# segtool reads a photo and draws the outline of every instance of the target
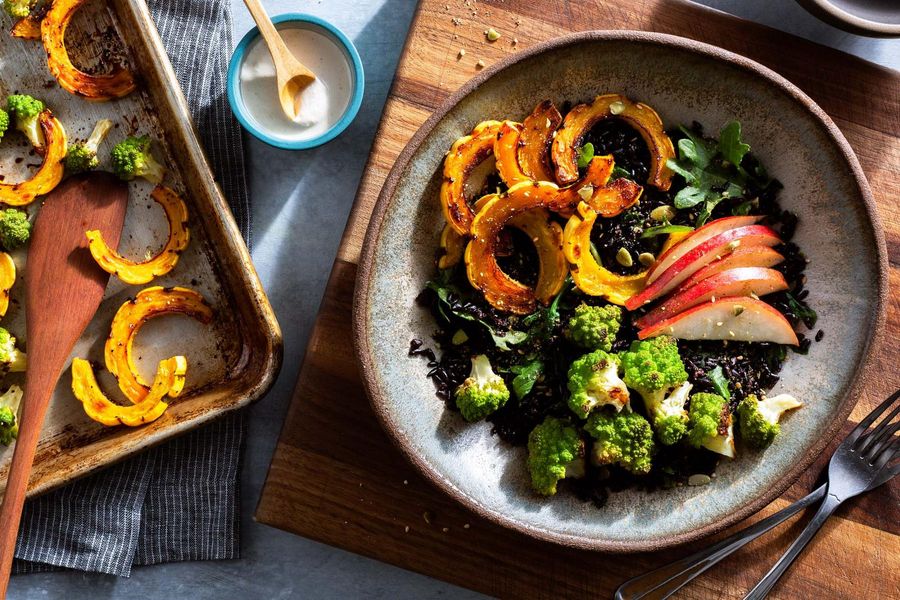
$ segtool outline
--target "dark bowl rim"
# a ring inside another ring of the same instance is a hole
[[[687,38],[660,33],[629,30],[603,31],[576,32],[545,41],[502,60],[472,78],[444,101],[414,134],[396,160],[386,179],[373,210],[361,251],[353,302],[353,339],[364,387],[376,416],[394,444],[431,483],[480,516],[492,522],[538,539],[574,548],[615,553],[656,551],[693,541],[718,532],[756,513],[784,493],[827,447],[846,420],[855,405],[872,362],[872,349],[882,337],[886,317],[888,286],[888,263],[885,239],[873,196],[855,153],[831,118],[810,98],[796,86],[780,75],[755,61],[715,46]],[[876,303],[866,345],[834,417],[804,456],[772,486],[722,518],[694,530],[659,538],[635,541],[601,540],[573,534],[562,534],[516,520],[490,509],[452,485],[441,472],[416,453],[406,433],[400,430],[391,419],[379,387],[366,334],[368,327],[368,312],[365,308],[369,294],[374,256],[387,209],[395,193],[399,181],[420,145],[452,108],[496,74],[517,63],[542,53],[587,41],[611,41],[648,43],[685,51],[739,68],[778,88],[799,103],[824,129],[848,165],[865,207],[875,241],[879,273]]]

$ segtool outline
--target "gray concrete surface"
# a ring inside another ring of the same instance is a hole
[[[218,599],[333,598],[475,598],[480,596],[454,586],[338,550],[253,522],[252,517],[339,239],[355,194],[416,3],[412,0],[264,0],[270,13],[307,12],[322,16],[339,26],[356,43],[365,64],[367,88],[363,106],[356,121],[341,137],[324,148],[299,154],[276,150],[248,137],[247,145],[254,212],[254,261],[285,331],[285,365],[272,393],[253,407],[243,478],[243,558],[232,562],[181,563],[135,569],[130,579],[71,572],[40,574],[15,577],[8,597],[17,599],[74,598],[214,598]],[[791,0],[703,0],[704,4],[823,43],[900,70],[900,41],[873,40],[844,33],[814,19]],[[234,0],[236,40],[253,26],[241,0]]]

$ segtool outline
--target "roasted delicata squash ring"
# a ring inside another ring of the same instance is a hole
[[[10,297],[10,292],[16,280],[16,266],[10,255],[4,252],[0,252],[0,317],[5,316],[8,309]]]
[[[474,219],[474,213],[469,205],[465,195],[465,183],[469,175],[474,168],[493,154],[495,140],[502,124],[498,121],[486,121],[477,125],[470,135],[458,139],[451,147],[444,161],[443,180],[440,192],[440,202],[447,221],[460,234],[467,235]]]
[[[653,109],[643,103],[634,103],[624,96],[619,94],[600,95],[590,104],[582,104],[574,107],[566,116],[562,126],[557,132],[552,144],[551,156],[555,167],[556,180],[561,184],[574,183],[578,178],[577,156],[583,138],[597,122],[609,118],[621,119],[637,130],[647,145],[650,154],[651,164],[647,183],[666,192],[670,187],[673,173],[666,165],[668,159],[675,157],[674,148],[670,138],[666,135],[661,119]]]
[[[631,180],[620,178],[608,183],[602,187],[594,189],[592,194],[586,201],[590,207],[602,217],[611,218],[616,216],[638,203],[644,188]]]
[[[109,400],[100,388],[94,374],[93,367],[89,361],[76,357],[72,363],[72,387],[75,397],[80,401],[87,415],[92,419],[106,426],[124,425],[134,427],[149,423],[159,418],[169,406],[164,400],[169,397],[176,397],[183,390],[187,365],[186,357],[176,356],[160,362],[151,389],[143,400],[130,406],[118,405]]]
[[[55,188],[63,178],[64,172],[64,166],[63,161],[67,152],[67,140],[65,131],[62,125],[52,114],[49,110],[45,110],[38,117],[45,141],[43,163],[36,173],[28,180],[16,184],[0,183],[0,202],[12,206],[23,206],[29,204],[38,196],[47,194]]]
[[[213,316],[213,311],[200,294],[192,290],[180,287],[166,288],[156,286],[142,290],[135,298],[124,303],[113,318],[110,335],[105,346],[105,363],[109,372],[117,378],[120,389],[128,399],[135,403],[141,402],[149,394],[148,384],[139,373],[133,357],[133,343],[143,324],[153,318],[166,314],[183,314],[194,318],[205,324],[211,323]]]
[[[91,230],[86,232],[91,253],[99,266],[105,271],[116,276],[125,283],[133,285],[146,284],[158,276],[165,275],[174,269],[181,254],[189,244],[190,234],[187,224],[188,213],[184,201],[171,189],[161,185],[152,190],[151,197],[164,209],[169,228],[169,236],[164,248],[151,259],[138,263],[125,258],[109,247],[98,230]]]
[[[536,291],[513,279],[502,270],[497,262],[496,253],[500,233],[507,225],[511,225],[513,220],[534,209],[552,209],[559,193],[559,187],[549,182],[523,182],[512,187],[502,195],[491,195],[478,212],[473,223],[471,232],[472,238],[466,248],[465,257],[468,278],[472,286],[482,292],[486,300],[497,309],[518,314],[529,314],[535,310],[538,299]],[[525,231],[535,240],[541,260],[538,288],[544,293],[548,290],[556,288],[556,282],[559,277],[558,268],[562,273],[562,279],[565,279],[565,264],[549,260],[553,244],[553,227],[548,225],[549,232],[533,235],[531,231]]]
[[[550,220],[550,212],[544,209],[533,209],[517,215],[508,222],[509,226],[515,227],[530,237],[537,251],[539,262],[539,271],[537,283],[534,290],[534,294],[537,300],[545,305],[549,304],[562,288],[568,273],[568,267],[562,251],[563,228],[557,223]]]
[[[520,137],[522,130],[522,125],[511,121],[504,121],[500,127],[494,146],[494,153],[497,170],[501,178],[508,187],[524,181],[533,180],[520,167],[517,151],[520,145]]]
[[[461,235],[448,223],[446,223],[441,233],[440,244],[441,253],[438,259],[438,268],[443,270],[455,267],[463,258],[466,245],[466,237]]]
[[[589,194],[593,194],[607,185],[613,171],[614,161],[612,155],[595,156],[588,165],[583,178],[570,186],[560,188],[553,209],[556,212],[567,218],[574,214],[576,207]]]
[[[69,57],[65,42],[65,34],[70,21],[77,10],[84,4],[87,0],[54,0],[50,9],[41,22],[41,36],[47,55],[48,66],[51,73],[57,80],[62,88],[71,93],[90,100],[101,101],[124,97],[136,90],[136,82],[131,72],[123,67],[116,65],[110,74],[92,75],[84,72],[75,67]]]
[[[604,297],[611,303],[622,305],[632,296],[640,292],[645,286],[646,272],[628,276],[622,276],[605,269],[593,256],[590,250],[590,237],[591,231],[599,215],[586,201],[578,204],[577,213],[570,218],[564,230],[563,253],[569,264],[569,271],[577,287],[587,295]]]
[[[17,21],[11,30],[11,35],[17,38],[31,40],[41,40],[41,19],[28,16]]]
[[[517,154],[519,165],[526,176],[534,180],[543,181],[555,181],[549,157],[549,153],[554,133],[563,121],[562,116],[551,100],[543,100],[524,121]]]

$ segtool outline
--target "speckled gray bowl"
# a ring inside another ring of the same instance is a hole
[[[355,341],[365,383],[375,411],[396,443],[431,481],[480,515],[536,537],[586,549],[632,551],[659,549],[709,534],[752,514],[783,492],[829,443],[853,406],[870,344],[882,326],[887,289],[885,247],[870,191],[857,160],[845,139],[825,113],[798,89],[773,72],[749,60],[714,47],[673,36],[633,32],[591,32],[558,39],[517,55],[476,77],[445,103],[414,137],[397,162],[384,187],[369,227],[355,297]],[[720,466],[713,484],[651,493],[628,491],[614,494],[602,510],[564,493],[549,499],[536,497],[529,488],[524,449],[511,447],[490,434],[489,423],[466,424],[457,413],[446,411],[426,376],[424,360],[406,357],[411,338],[427,338],[436,326],[430,315],[413,301],[433,272],[435,251],[443,220],[438,203],[439,174],[446,149],[484,119],[523,118],[540,99],[582,101],[613,90],[654,106],[668,126],[698,120],[713,132],[732,118],[741,120],[746,141],[785,187],[780,202],[801,217],[795,240],[809,256],[808,287],[826,337],[805,356],[790,354],[775,392],[790,392],[807,404],[784,420],[783,433],[765,453],[748,452]]]

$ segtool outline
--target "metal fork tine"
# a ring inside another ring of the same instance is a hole
[[[846,442],[852,445],[867,428],[890,406],[900,397],[900,390],[897,390],[886,400],[867,415],[847,437]]]
[[[900,463],[892,467],[884,469],[879,475],[875,481],[870,487],[869,489],[872,489],[881,485],[900,474]]]
[[[900,422],[898,422],[880,432],[877,438],[872,443],[872,448],[869,452],[869,455],[873,458],[889,443],[891,439],[898,430],[900,430]]]
[[[890,423],[900,411],[900,404],[895,409],[876,426],[869,434],[864,437],[858,450],[861,455],[866,455],[870,448],[872,448],[887,436],[893,435],[897,428],[897,423],[891,429]]]
[[[896,438],[892,440],[885,440],[879,444],[879,447],[874,451],[872,459],[869,460],[875,469],[880,469],[898,455],[898,449],[900,449],[900,438]]]

